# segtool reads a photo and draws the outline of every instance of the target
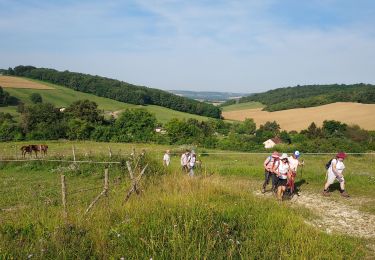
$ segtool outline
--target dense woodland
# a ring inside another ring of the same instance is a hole
[[[313,122],[307,129],[300,132],[293,131],[289,132],[281,130],[277,122],[268,122],[263,125],[257,126],[252,119],[247,119],[243,122],[229,123],[219,119],[211,119],[207,121],[173,119],[163,125],[158,122],[154,115],[143,109],[133,109],[124,111],[117,119],[113,118],[106,119],[98,108],[96,103],[88,100],[82,100],[74,102],[62,112],[51,104],[42,102],[41,98],[34,95],[29,98],[33,99],[33,104],[27,105],[20,104],[17,111],[21,114],[20,121],[16,122],[10,114],[0,113],[0,141],[43,140],[67,139],[72,140],[92,140],[102,142],[136,142],[181,145],[191,145],[200,147],[244,151],[264,151],[263,142],[271,137],[279,137],[284,143],[276,146],[276,150],[287,152],[297,149],[303,152],[335,152],[341,150],[348,152],[362,152],[375,150],[375,132],[364,130],[357,126],[349,126],[337,121],[325,121],[322,127],[317,127]],[[166,133],[156,133],[155,127],[162,127]]]
[[[41,68],[36,68],[32,66],[18,66],[13,69],[4,70],[0,71],[5,75],[12,75],[25,77],[44,81],[64,86],[75,90],[132,104],[143,105],[156,105],[169,108],[174,110],[215,118],[221,118],[221,113],[220,109],[212,105],[182,97],[157,89],[134,85],[121,81],[98,76],[66,71],[62,72],[53,69]]]
[[[301,108],[317,106],[338,102],[355,102],[369,104],[375,103],[375,85],[360,83],[362,84],[344,85],[335,84],[331,85],[310,85],[282,88],[275,89],[263,93],[255,94],[245,97],[239,99],[239,103],[243,103],[253,101],[259,102],[265,105],[264,111],[275,111],[296,108]],[[222,105],[224,106],[234,104],[236,100],[231,100]]]

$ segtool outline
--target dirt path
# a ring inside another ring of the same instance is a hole
[[[300,196],[294,196],[289,203],[305,207],[311,210],[320,217],[308,222],[307,223],[317,227],[328,233],[336,232],[368,239],[375,239],[375,215],[360,211],[354,207],[338,202],[332,200],[332,199],[324,197],[319,194],[315,194],[304,191]],[[264,196],[271,197],[271,193],[262,194],[258,191],[254,193],[258,196]]]

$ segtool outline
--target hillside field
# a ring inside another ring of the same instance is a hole
[[[40,81],[14,77],[9,77],[16,81],[20,80],[26,82],[28,86],[45,86],[45,89],[39,88],[23,88],[9,87],[5,89],[11,95],[16,97],[26,104],[31,103],[30,98],[29,99],[31,93],[39,93],[42,97],[44,102],[48,102],[53,104],[57,107],[66,107],[75,101],[79,100],[88,99],[97,103],[99,109],[102,109],[106,115],[110,114],[117,111],[117,115],[123,110],[130,108],[143,108],[154,114],[159,122],[164,123],[168,122],[170,119],[175,118],[183,119],[194,118],[198,120],[207,120],[207,117],[190,114],[173,110],[168,108],[152,105],[143,106],[137,105],[129,104],[106,98],[100,97],[90,94],[77,91],[64,87]],[[17,116],[16,107],[0,107],[0,112],[10,113]],[[15,84],[11,84],[8,86],[15,86]],[[0,76],[0,79],[4,77],[6,76]]]
[[[53,141],[48,143],[50,150],[47,159],[72,159],[72,145],[76,146],[77,160],[112,161],[122,158],[128,160],[134,146],[138,155],[143,148],[151,160],[151,171],[147,171],[144,179],[141,183],[141,195],[132,195],[127,203],[123,203],[124,196],[130,187],[130,180],[125,166],[111,165],[109,169],[110,176],[108,197],[102,197],[85,217],[84,212],[92,200],[100,193],[103,181],[104,164],[77,164],[41,161],[11,162],[0,164],[0,258],[71,259],[100,258],[151,259],[220,259],[224,258],[267,259],[291,258],[296,259],[372,259],[375,255],[375,188],[374,155],[349,156],[346,161],[346,171],[347,189],[352,196],[349,200],[341,198],[334,186],[332,196],[328,198],[319,195],[324,181],[324,164],[331,155],[302,155],[306,165],[298,175],[301,196],[278,203],[269,192],[263,195],[259,193],[263,178],[262,164],[266,155],[195,149],[203,168],[197,169],[194,179],[182,174],[179,168],[179,156],[185,147],[173,147],[145,144],[133,144]],[[19,158],[19,147],[28,143],[22,142],[0,143],[1,158]],[[65,174],[68,192],[67,201],[68,217],[65,223],[62,214],[60,174]],[[164,170],[160,162],[165,149],[172,149],[171,169]],[[111,160],[108,155],[109,146],[114,154]]]
[[[31,81],[29,80],[17,77],[9,76],[0,76],[0,86],[6,88],[26,89],[42,89],[46,90],[53,89],[53,88],[43,83]]]
[[[305,129],[314,121],[320,127],[324,120],[334,120],[343,122],[347,124],[356,124],[367,130],[375,130],[375,104],[365,104],[345,102],[339,102],[331,104],[316,107],[292,109],[274,112],[262,111],[262,108],[243,109],[239,108],[233,111],[237,105],[227,106],[223,112],[224,119],[242,121],[248,118],[253,118],[257,125],[263,124],[268,121],[275,121],[280,125],[282,129],[290,131],[293,130],[299,131]]]

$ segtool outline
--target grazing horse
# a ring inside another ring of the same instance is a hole
[[[41,152],[42,155],[45,156],[47,155],[48,145],[42,144],[38,145],[31,145],[30,144],[31,150],[35,152],[35,156],[37,157],[37,153],[40,152]]]
[[[32,153],[32,150],[31,145],[26,145],[28,146],[22,146],[20,150],[22,151],[22,156],[24,159],[27,152],[31,157]]]

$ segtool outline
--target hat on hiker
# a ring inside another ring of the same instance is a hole
[[[339,152],[336,156],[338,158],[340,158],[345,159],[347,155],[343,152]]]
[[[297,159],[300,155],[300,152],[299,151],[295,151],[294,154],[294,155]]]
[[[280,156],[278,152],[276,151],[275,151],[272,153],[272,157],[277,158],[281,157]]]
[[[279,160],[288,159],[288,155],[285,153],[284,152],[280,158],[281,159]]]

